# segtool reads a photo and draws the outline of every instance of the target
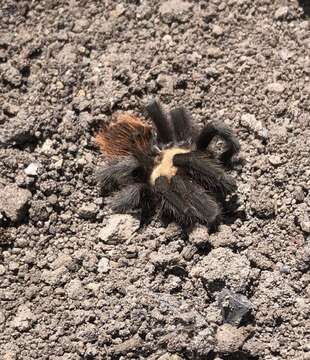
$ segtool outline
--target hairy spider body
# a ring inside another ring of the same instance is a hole
[[[232,157],[239,151],[240,145],[230,129],[222,123],[208,123],[198,135],[192,124],[191,117],[183,107],[172,110],[169,115],[165,114],[157,101],[152,101],[147,105],[146,109],[155,126],[155,130],[142,120],[132,115],[126,114],[119,115],[115,121],[101,130],[95,140],[102,150],[112,161],[100,171],[98,176],[101,187],[108,193],[115,192],[112,198],[112,209],[117,212],[123,213],[141,209],[141,225],[145,225],[158,210],[163,218],[176,221],[182,225],[188,226],[198,222],[211,226],[221,218],[221,206],[225,196],[233,192],[236,188],[235,180],[224,171],[231,162]],[[209,146],[214,137],[220,137],[226,144],[224,152],[218,156],[212,152]]]

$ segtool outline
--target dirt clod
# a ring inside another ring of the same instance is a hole
[[[15,185],[6,185],[0,192],[0,212],[3,212],[11,221],[16,223],[21,221],[25,218],[28,205],[30,199],[31,199],[32,195],[30,191],[25,189],[20,188]]]

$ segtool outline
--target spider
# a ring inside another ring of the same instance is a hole
[[[233,156],[239,152],[240,146],[238,141],[231,131],[224,123],[214,122],[209,123],[199,132],[193,127],[191,117],[184,107],[175,108],[167,115],[155,99],[146,105],[146,111],[156,128],[154,128],[139,118],[128,113],[124,113],[118,116],[115,121],[104,127],[96,136],[96,142],[110,160],[107,166],[99,171],[98,178],[101,187],[107,193],[114,193],[111,203],[112,210],[119,213],[125,213],[140,209],[140,227],[146,226],[157,212],[165,222],[174,221],[184,227],[189,227],[198,223],[211,227],[221,219],[222,205],[227,195],[236,190],[236,184],[233,178],[225,172],[225,168],[231,166]],[[210,146],[211,142],[216,137],[221,138],[225,144],[224,151],[217,156]]]

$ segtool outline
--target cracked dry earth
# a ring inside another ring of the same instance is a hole
[[[1,0],[0,5],[0,250],[0,358],[4,360],[34,359],[67,360],[87,359],[234,360],[310,359],[310,222],[309,218],[310,188],[310,30],[308,1],[297,0],[123,1],[23,1]],[[222,225],[217,233],[208,235],[205,228],[197,228],[187,239],[173,223],[165,229],[156,219],[141,233],[133,235],[138,223],[135,215],[113,215],[96,186],[95,173],[105,161],[94,144],[94,135],[101,123],[107,121],[116,110],[129,110],[141,115],[145,102],[151,97],[157,97],[167,108],[183,104],[190,110],[198,127],[210,120],[223,120],[235,129],[241,143],[245,165],[232,172],[237,180],[240,206],[235,218]]]

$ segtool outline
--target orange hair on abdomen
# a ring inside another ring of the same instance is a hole
[[[102,151],[107,155],[111,157],[128,156],[140,152],[146,153],[150,145],[152,137],[152,127],[147,124],[137,117],[126,113],[118,115],[115,122],[113,122],[101,130],[97,135],[95,140]]]

